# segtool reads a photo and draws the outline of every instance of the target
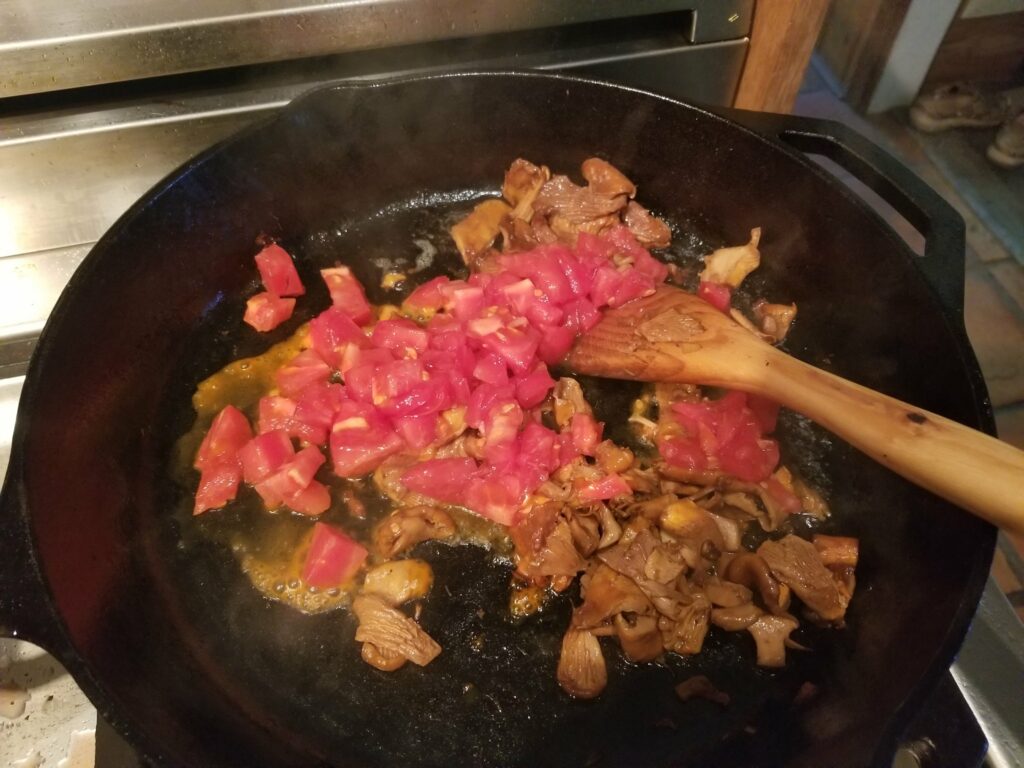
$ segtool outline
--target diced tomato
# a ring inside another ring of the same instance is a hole
[[[445,276],[439,276],[421,285],[408,296],[403,303],[403,308],[411,313],[420,315],[438,310],[444,305],[445,297],[440,289],[451,281]]]
[[[213,421],[197,452],[193,465],[197,469],[227,460],[234,460],[238,452],[252,437],[252,430],[244,414],[232,405],[228,405],[220,411]]]
[[[610,307],[615,308],[638,298],[649,296],[654,293],[655,287],[653,279],[632,268],[625,273],[622,280],[616,288],[614,293],[607,303]]]
[[[257,331],[268,332],[287,320],[291,317],[295,304],[295,298],[282,298],[266,291],[257,294],[248,299],[246,309],[243,320]]]
[[[479,384],[473,391],[469,399],[466,415],[466,423],[473,428],[479,429],[483,427],[485,419],[493,406],[498,403],[511,401],[515,399],[515,391],[512,385],[501,385]]]
[[[538,362],[530,373],[515,380],[516,396],[521,406],[525,409],[529,409],[541,404],[545,399],[555,383],[548,371],[547,365]]]
[[[530,422],[523,429],[519,436],[519,453],[516,462],[523,467],[529,467],[539,470],[541,474],[540,482],[547,478],[560,464],[560,451],[559,436],[551,430],[534,422]]]
[[[597,265],[593,259],[588,259],[586,255],[589,247],[583,243],[588,238],[596,238],[592,235],[581,232],[577,241],[576,252],[558,255],[559,262],[568,281],[573,295],[578,298],[584,297],[589,294],[593,283],[593,276]],[[602,262],[605,257],[601,256]]]
[[[333,306],[341,311],[361,326],[370,320],[372,314],[370,305],[366,297],[364,289],[348,267],[341,266],[333,268],[321,270],[321,274],[329,290]]]
[[[708,468],[708,458],[698,439],[684,436],[676,436],[664,439],[658,441],[658,449],[663,459],[670,465],[693,471],[702,471]]]
[[[318,521],[314,526],[310,547],[301,574],[302,580],[309,586],[324,588],[342,585],[351,579],[363,565],[368,555],[368,551],[339,528]]]
[[[306,424],[329,431],[334,421],[334,416],[348,399],[344,387],[339,384],[329,384],[325,382],[310,385],[303,389],[299,396],[295,399],[296,405],[293,418]]]
[[[725,313],[729,312],[731,300],[731,287],[725,284],[702,281],[698,285],[697,295],[719,310]]]
[[[378,322],[374,327],[372,335],[372,341],[376,346],[385,348],[400,356],[406,356],[409,349],[413,350],[417,355],[427,350],[429,341],[429,334],[424,328],[405,318],[395,318]]]
[[[516,476],[498,471],[486,477],[475,477],[467,486],[465,497],[465,506],[481,516],[503,525],[511,526],[516,523],[518,512],[524,500],[525,494]]]
[[[280,391],[288,397],[294,397],[300,394],[305,388],[314,383],[325,382],[331,374],[331,367],[312,349],[308,349],[301,352],[277,371],[275,375],[275,381]]]
[[[278,296],[291,297],[302,295],[305,291],[290,255],[278,245],[274,244],[267,246],[255,256],[255,261],[261,277],[263,284],[267,291]]]
[[[750,482],[758,482],[767,479],[779,464],[779,444],[773,439],[758,439],[759,429],[752,423],[738,431],[731,440],[719,447],[718,459],[722,469],[742,480]]]
[[[288,499],[286,503],[293,511],[310,516],[318,516],[331,507],[331,500],[329,490],[320,481],[313,480],[306,488]]]
[[[221,460],[206,464],[202,470],[199,485],[195,496],[194,515],[198,515],[210,509],[220,508],[236,497],[241,478],[241,470],[237,461],[225,461]]]
[[[593,456],[597,445],[601,440],[602,429],[603,425],[597,422],[592,415],[585,413],[577,413],[572,416],[570,429],[574,446],[581,455]]]
[[[519,429],[523,422],[524,415],[522,410],[516,402],[507,402],[493,406],[485,418],[482,433],[485,438],[484,442],[483,455],[491,464],[498,465],[504,464],[514,459],[516,452],[516,440]]]
[[[521,330],[506,328],[497,333],[492,333],[481,339],[484,347],[498,354],[506,361],[514,373],[525,373],[531,369],[536,359],[536,354],[539,344],[539,335],[531,329]]]
[[[777,466],[779,458],[778,444],[773,440],[764,438],[763,425],[748,404],[748,396],[743,392],[729,391],[720,400],[697,403],[674,403],[670,408],[688,432],[689,440],[697,440],[707,457],[724,471],[748,482],[759,482],[766,479]],[[674,458],[665,457],[668,462],[683,466],[692,465],[692,457],[687,451],[693,444],[670,444],[669,448]]]
[[[361,328],[342,310],[332,307],[321,313],[310,322],[310,338],[313,348],[320,357],[335,368],[341,369],[342,356],[349,347],[361,348],[369,346],[369,340]]]
[[[538,289],[544,293],[550,302],[564,304],[573,298],[572,289],[559,261],[559,257],[569,253],[565,245],[540,245],[529,252],[501,256],[501,265],[517,276],[530,279]]]
[[[402,483],[410,490],[439,501],[454,504],[463,504],[468,486],[478,472],[478,464],[471,458],[446,458],[444,459],[430,459],[413,465],[402,476]]]
[[[577,495],[581,500],[586,501],[608,500],[620,496],[632,494],[632,489],[619,474],[612,473],[599,480],[590,483],[579,490]]]
[[[345,404],[338,414],[330,435],[330,448],[335,473],[342,477],[357,477],[373,471],[388,457],[404,449],[405,443],[376,412],[371,406],[350,402]]]
[[[596,270],[591,290],[589,294],[590,301],[598,308],[607,306],[614,296],[624,278],[623,274],[609,264],[604,264]]]
[[[338,369],[346,379],[346,386],[348,383],[347,378],[350,370],[359,367],[367,367],[374,369],[378,366],[387,364],[395,360],[393,353],[388,349],[380,348],[360,348],[354,345],[349,345],[344,352]]]
[[[270,508],[283,503],[287,503],[307,488],[313,480],[316,472],[326,460],[320,449],[314,446],[310,446],[295,454],[290,460],[264,479],[255,484],[255,488]]]
[[[601,316],[599,311],[588,299],[576,299],[565,306],[565,325],[577,335],[589,330],[599,322]]]
[[[652,279],[655,284],[663,283],[668,275],[668,267],[653,257],[648,250],[638,243],[630,230],[626,226],[618,225],[601,236],[612,244],[619,252],[633,259],[633,268],[642,274]]]
[[[769,494],[786,514],[798,514],[802,509],[802,504],[799,498],[774,476],[770,476],[765,482],[765,486]]]
[[[261,433],[276,430],[282,430],[290,436],[315,445],[323,444],[327,440],[328,425],[314,425],[302,420],[295,418],[297,406],[294,400],[280,396],[266,396],[259,401],[259,429]]]
[[[451,294],[452,314],[461,321],[467,321],[478,316],[484,310],[485,304],[484,292],[482,288],[475,286],[467,286],[454,290]]]
[[[256,436],[238,451],[238,457],[240,461],[244,479],[248,483],[254,484],[264,479],[292,459],[295,454],[290,438],[284,430],[274,430]]]
[[[443,377],[427,374],[419,361],[408,360],[394,362],[377,368],[371,381],[372,401],[380,412],[392,417],[417,416],[428,414],[435,414],[454,405],[450,389]]]
[[[756,420],[762,431],[766,434],[770,434],[776,429],[778,416],[780,408],[779,404],[765,397],[753,394],[746,394],[746,404],[752,412]]]
[[[437,437],[437,425],[438,417],[434,412],[420,415],[410,416],[401,416],[393,418],[395,430],[411,450],[418,452],[430,445]]]
[[[503,358],[493,353],[483,353],[479,357],[471,374],[478,380],[492,385],[499,386],[508,384],[509,379],[507,366]]]
[[[546,364],[553,365],[561,361],[571,349],[576,337],[574,330],[566,326],[543,328],[536,355]]]

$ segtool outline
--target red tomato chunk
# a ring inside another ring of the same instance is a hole
[[[248,300],[243,320],[257,331],[266,332],[272,330],[291,317],[295,304],[295,298],[282,298],[269,292],[262,292],[255,295]]]
[[[320,588],[328,588],[342,585],[353,578],[363,565],[369,552],[339,528],[318,521],[314,526],[310,547],[301,574],[302,580],[309,586]]]
[[[305,291],[290,255],[282,248],[275,243],[266,247],[255,256],[255,261],[264,286],[268,292],[283,297],[291,297],[303,295]]]

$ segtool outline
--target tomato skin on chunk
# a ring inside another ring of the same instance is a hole
[[[264,286],[269,292],[282,297],[293,297],[303,295],[305,290],[290,255],[276,243],[267,246],[255,256],[255,261]]]
[[[339,586],[350,580],[364,564],[368,554],[367,550],[338,527],[318,522],[314,526],[310,547],[300,576],[307,585],[320,588]]]
[[[222,461],[206,465],[202,470],[199,485],[196,493],[193,514],[198,515],[208,510],[222,507],[236,497],[241,478],[241,470],[236,461]]]
[[[731,300],[731,287],[725,284],[701,281],[697,291],[697,295],[724,313],[728,313],[730,308]]]
[[[239,453],[252,437],[252,432],[246,417],[235,406],[227,405],[214,419],[197,452],[193,466],[202,472],[195,496],[194,514],[198,515],[210,509],[220,508],[235,498],[242,476],[242,470]]]
[[[234,458],[237,453],[252,437],[252,431],[248,421],[242,412],[232,405],[228,405],[215,417],[197,452],[193,466],[200,470],[206,465],[216,463],[222,460]]]
[[[371,307],[367,300],[364,289],[348,267],[341,266],[333,268],[321,270],[321,274],[329,290],[333,306],[343,312],[355,322],[361,325],[367,323],[372,315]]]
[[[295,304],[295,298],[282,298],[264,290],[248,299],[243,321],[259,332],[267,332],[274,329],[291,317]]]
[[[464,504],[467,486],[476,475],[478,470],[477,462],[469,458],[446,458],[444,459],[431,459],[415,464],[402,475],[402,483],[412,491],[440,501],[455,504]]]

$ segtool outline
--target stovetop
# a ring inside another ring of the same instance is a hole
[[[6,470],[14,421],[25,368],[39,331],[66,282],[97,239],[122,212],[161,177],[194,154],[257,119],[268,115],[317,83],[351,73],[353,62],[331,61],[321,69],[305,66],[257,76],[212,78],[183,94],[157,83],[144,93],[95,107],[64,98],[58,108],[41,111],[34,102],[0,120],[0,478]],[[926,768],[1024,768],[1024,712],[1020,703],[1024,685],[1024,629],[999,589],[989,582],[961,655],[907,732],[895,765]],[[58,663],[38,649],[20,641],[0,640],[0,764],[21,768],[56,766],[60,768],[127,768],[140,765],[130,748],[104,723]],[[688,4],[703,6],[706,20],[720,17],[719,28],[749,29],[752,1]],[[367,77],[406,71],[410,58],[389,59],[382,53],[355,74]],[[322,2],[307,11],[320,19],[317,34],[324,34],[323,16],[353,3]],[[709,41],[742,62],[746,40]],[[175,24],[147,27],[156,51]],[[0,28],[0,55],[26,66],[17,49],[4,50],[8,41]],[[414,70],[430,71],[430,51],[420,51]],[[61,77],[87,77],[69,63]],[[559,0],[551,13],[568,13],[569,4]],[[283,23],[266,1],[269,23]],[[79,46],[67,54],[88,58],[88,48]],[[134,64],[143,68],[154,64],[143,53]],[[671,10],[677,3],[659,0],[658,10]],[[636,56],[649,57],[650,51],[637,43]],[[133,4],[107,0],[125,11]],[[0,0],[0,22],[5,9],[10,0]],[[212,27],[224,22],[211,11]],[[700,37],[691,30],[690,45]],[[170,2],[167,14],[180,4]],[[601,61],[596,52],[587,61]],[[528,56],[516,63],[531,64]]]

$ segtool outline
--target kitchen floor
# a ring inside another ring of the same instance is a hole
[[[926,136],[911,128],[903,110],[862,117],[835,95],[817,69],[811,65],[793,112],[843,122],[887,149],[936,190],[964,217],[967,231],[965,310],[966,327],[987,383],[1000,438],[1024,449],[1024,229],[1024,167],[1011,171],[998,170],[987,164],[983,152],[994,131],[954,131]],[[1024,538],[1002,535],[993,566],[994,577],[1024,621]],[[923,247],[923,238],[902,217],[836,165],[837,175],[868,199],[916,251]],[[1009,93],[1013,103],[1024,105],[1024,88]]]

